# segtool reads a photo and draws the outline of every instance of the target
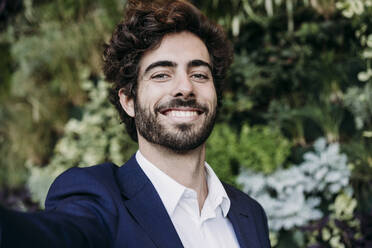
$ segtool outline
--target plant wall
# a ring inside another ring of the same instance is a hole
[[[223,102],[214,131],[207,143],[207,161],[224,181],[239,187],[261,203],[268,215],[272,246],[280,247],[372,247],[372,241],[372,109],[372,0],[218,0],[202,1],[196,0],[192,2],[225,28],[234,46],[234,61],[225,84]],[[58,174],[72,166],[88,166],[109,160],[121,165],[138,149],[126,133],[115,112],[106,99],[107,86],[101,73],[102,44],[108,40],[116,22],[120,19],[125,1],[115,0],[62,0],[49,1],[35,0],[19,1],[5,1],[5,7],[0,14],[0,188],[0,199],[3,204],[17,209],[34,209],[42,206],[49,185]]]

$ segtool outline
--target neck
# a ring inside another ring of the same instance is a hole
[[[193,150],[182,153],[177,152],[159,145],[157,145],[150,143],[142,137],[139,137],[138,141],[139,145],[139,149],[143,156],[162,171],[179,183],[188,188],[195,190],[198,196],[199,208],[201,209],[208,192],[206,177],[206,172],[204,167],[205,159],[205,143]]]

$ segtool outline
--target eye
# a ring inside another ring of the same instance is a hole
[[[151,80],[152,80],[160,82],[166,81],[172,77],[168,74],[164,73],[158,73],[156,74],[155,74],[151,76]]]
[[[208,80],[209,78],[209,76],[203,73],[195,73],[191,75],[191,78],[196,81],[200,82],[204,82]]]

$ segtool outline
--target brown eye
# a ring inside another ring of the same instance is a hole
[[[160,73],[156,74],[152,76],[151,77],[152,80],[161,82],[164,81],[165,81],[171,78],[170,75],[169,75],[165,73]]]
[[[201,73],[194,73],[196,74],[192,74],[191,77],[193,79],[197,81],[202,82],[206,81],[210,78],[206,75]]]

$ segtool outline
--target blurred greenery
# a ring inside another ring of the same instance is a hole
[[[371,247],[372,213],[371,195],[372,166],[372,0],[210,0],[206,1],[194,0],[194,4],[210,17],[223,26],[234,45],[235,59],[226,81],[223,103],[219,113],[216,127],[208,142],[207,161],[224,181],[237,185],[236,179],[243,169],[269,174],[277,170],[290,168],[304,161],[303,155],[312,148],[313,142],[320,137],[325,137],[328,143],[339,143],[342,151],[347,155],[351,172],[350,185],[353,189],[353,198],[344,197],[342,192],[328,205],[325,218],[309,226],[304,226],[271,234],[278,247],[316,247]],[[25,195],[30,191],[35,202],[41,205],[48,186],[55,176],[71,166],[87,166],[107,160],[121,164],[135,151],[136,145],[130,140],[113,109],[105,99],[106,87],[101,74],[102,44],[108,40],[115,25],[122,17],[125,0],[19,0],[15,1],[5,0],[0,16],[0,202],[14,208],[30,209],[32,204]],[[345,212],[344,216],[336,206],[342,200]],[[355,226],[355,220],[360,220],[360,226]],[[339,235],[340,229],[349,231]]]
[[[217,124],[211,136],[208,140],[207,147],[207,160],[222,180],[231,184],[236,185],[236,177],[240,172],[239,168],[240,166],[268,174],[283,166],[290,153],[290,142],[282,135],[278,129],[273,129],[267,126],[255,126],[251,127],[245,124],[243,125],[239,134],[226,124]]]
[[[101,72],[101,53],[103,41],[108,39],[115,24],[120,18],[120,14],[124,3],[119,1],[31,1],[23,1],[23,10],[18,14],[7,19],[7,27],[1,34],[0,39],[2,50],[1,63],[7,66],[0,69],[2,78],[0,99],[1,105],[0,112],[1,116],[0,129],[1,136],[0,143],[0,151],[4,155],[0,161],[0,184],[13,188],[24,184],[27,179],[27,172],[25,164],[30,163],[45,166],[49,162],[58,139],[63,135],[65,123],[72,117],[81,116],[81,108],[87,100],[87,94],[81,89],[80,72],[89,69],[89,77],[98,78]]]

